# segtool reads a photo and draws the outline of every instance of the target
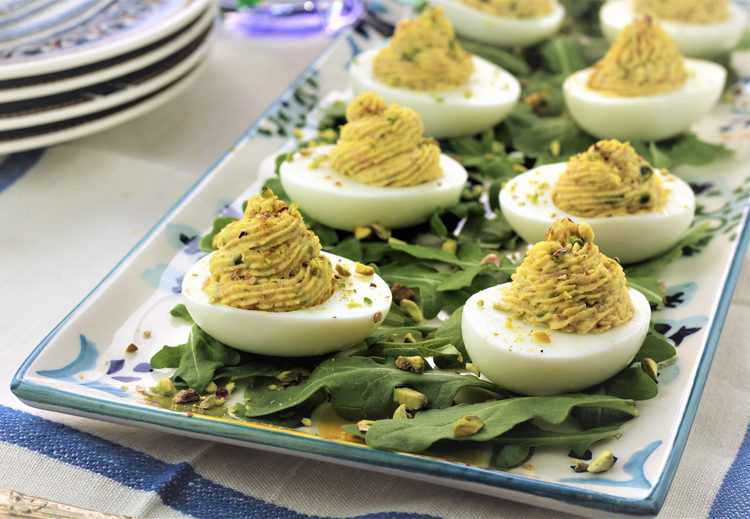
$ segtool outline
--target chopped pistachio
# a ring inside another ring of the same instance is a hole
[[[396,283],[391,286],[391,291],[394,301],[399,304],[405,299],[414,300],[416,296],[415,292],[410,288],[404,286],[398,283]]]
[[[165,396],[172,396],[176,391],[173,381],[169,378],[163,378],[157,382],[157,384],[151,389],[154,393]]]
[[[360,432],[365,433],[369,430],[370,426],[376,422],[373,420],[361,420],[357,422],[357,428]]]
[[[400,404],[396,409],[393,414],[392,418],[396,420],[401,419],[409,419],[413,418],[413,415],[406,406],[405,404]]]
[[[146,330],[142,332],[144,333],[142,334],[144,339],[148,339],[152,337],[152,333],[150,330]]]
[[[477,365],[472,363],[466,363],[465,368],[468,371],[475,374],[476,376],[480,376],[480,371]]]
[[[283,371],[276,375],[276,379],[280,381],[282,384],[287,385],[298,383],[309,375],[309,370],[302,368],[294,368],[292,369]]]
[[[413,301],[409,299],[402,299],[399,304],[399,307],[412,319],[416,322],[420,322],[424,321],[424,317],[421,308]]]
[[[177,404],[182,404],[199,400],[199,394],[195,390],[191,389],[185,389],[177,392],[173,398],[173,402]]]
[[[515,173],[522,173],[526,171],[527,171],[527,169],[524,165],[520,164],[513,164],[512,169]]]
[[[641,367],[644,372],[653,380],[658,383],[658,364],[654,359],[650,358],[645,358],[641,360]]]
[[[343,277],[348,277],[352,274],[351,273],[346,266],[342,265],[341,263],[337,263],[335,267],[336,272]]]
[[[235,382],[230,382],[225,385],[225,389],[230,396],[236,388],[236,386]]]
[[[218,386],[213,382],[210,382],[206,387],[206,392],[209,393],[214,393],[218,390]]]
[[[370,227],[360,226],[356,227],[355,226],[354,232],[355,238],[359,240],[365,239],[371,235],[373,231]]]
[[[553,140],[550,144],[550,151],[552,155],[552,156],[556,157],[560,155],[561,149],[561,144],[559,140]]]
[[[393,398],[396,403],[405,405],[407,409],[415,411],[423,408],[427,406],[428,400],[426,396],[418,391],[405,387],[395,388],[393,394]]]
[[[204,409],[211,409],[222,405],[227,401],[222,398],[218,398],[214,395],[209,395],[200,399],[202,400],[198,405],[199,408]]]
[[[309,418],[305,418],[307,417],[301,419],[301,421],[302,425],[308,427],[312,426],[312,420]]]
[[[586,470],[590,473],[602,473],[608,471],[615,463],[617,459],[611,451],[607,450],[595,457]]]
[[[395,361],[395,365],[398,369],[415,373],[423,373],[425,369],[426,365],[425,359],[420,356],[398,356]]]
[[[476,416],[466,416],[462,417],[454,423],[453,434],[454,438],[459,438],[471,436],[479,432],[485,425],[482,419]]]
[[[134,353],[138,351],[138,348],[136,344],[132,343],[130,343],[126,348],[126,353]]]
[[[446,240],[442,243],[441,248],[444,252],[449,252],[447,253],[455,254],[457,250],[457,244],[456,240],[451,239],[447,239],[449,240]]]
[[[579,473],[587,472],[589,467],[589,464],[584,461],[578,460],[573,464],[569,466],[574,472]]]
[[[383,240],[388,240],[391,236],[391,231],[385,227],[379,224],[373,224],[371,227],[378,237]]]
[[[365,265],[361,263],[357,262],[355,265],[355,272],[358,274],[365,276],[371,276],[375,273],[375,269],[371,266]]]
[[[490,264],[497,266],[501,265],[500,264],[500,259],[497,254],[491,253],[485,256],[480,262],[481,265],[485,265]]]

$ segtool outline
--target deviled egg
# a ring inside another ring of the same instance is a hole
[[[457,33],[467,38],[493,45],[508,47],[522,47],[535,44],[555,34],[561,26],[565,16],[565,11],[562,5],[556,0],[432,0],[432,4],[443,8],[446,15],[451,21]]]
[[[679,178],[649,165],[628,143],[610,140],[597,142],[585,152],[572,157],[568,162],[541,166],[513,178],[501,190],[500,203],[504,217],[516,232],[529,244],[543,240],[549,226],[560,217],[569,217],[591,226],[598,237],[598,245],[604,253],[626,263],[637,262],[664,252],[674,245],[691,225],[695,210],[695,196],[689,185]]]
[[[366,52],[357,56],[351,64],[350,73],[354,93],[369,91],[377,93],[387,101],[412,108],[422,116],[426,133],[432,137],[441,138],[466,135],[480,132],[501,122],[513,108],[520,96],[520,86],[515,77],[499,67],[481,58],[468,54],[456,40],[453,27],[440,8],[427,8],[418,18],[399,22],[394,35],[387,47]]]
[[[728,52],[736,47],[744,32],[747,22],[745,11],[728,0],[609,0],[600,11],[600,19],[602,32],[610,41],[614,40],[621,31],[638,17],[648,15],[658,20],[662,27],[673,39],[683,54],[690,57],[707,58],[719,56]]]
[[[720,98],[726,78],[726,70],[721,66],[712,62],[683,58],[674,41],[648,16],[626,27],[619,35],[605,57],[593,67],[576,72],[565,80],[563,87],[566,104],[573,118],[584,130],[600,138],[615,138],[623,140],[660,140],[677,135],[689,129],[692,124],[707,114]]]
[[[624,273],[619,263],[601,253],[594,241],[594,234],[590,226],[564,219],[552,224],[545,239],[532,246],[514,275],[512,282],[489,288],[477,293],[467,300],[462,315],[462,336],[469,355],[484,375],[500,386],[520,394],[547,395],[578,391],[605,381],[630,364],[642,345],[648,332],[651,314],[649,303],[639,291],[628,288]]]
[[[352,346],[364,340],[384,319],[391,305],[390,287],[371,268],[334,255],[321,252],[319,238],[306,227],[299,211],[294,205],[288,205],[268,191],[249,200],[243,217],[225,227],[213,240],[217,250],[198,261],[185,275],[182,286],[185,303],[196,324],[216,339],[235,348],[259,354],[287,357],[320,355]]]
[[[354,99],[347,108],[347,124],[342,127],[339,140],[335,146],[321,146],[297,152],[280,166],[280,177],[282,185],[291,198],[309,215],[321,223],[338,229],[351,230],[356,227],[378,224],[391,228],[399,228],[423,222],[438,208],[450,207],[458,202],[468,176],[466,170],[456,161],[440,152],[440,148],[434,140],[423,137],[423,125],[419,114],[411,109],[393,104],[389,106],[378,95],[368,92]]]

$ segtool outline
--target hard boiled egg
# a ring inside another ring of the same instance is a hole
[[[587,218],[571,215],[557,208],[552,199],[554,186],[567,167],[565,162],[538,167],[515,177],[504,186],[500,193],[500,203],[504,217],[517,233],[527,242],[534,243],[543,240],[548,229],[553,222],[561,218],[568,217],[578,222],[590,224],[597,237],[597,244],[606,255],[617,258],[624,263],[637,262],[663,253],[675,244],[692,223],[695,210],[695,196],[689,185],[681,179],[662,170],[654,170],[654,174],[660,176],[667,195],[665,206],[659,211],[605,217]]]
[[[673,91],[656,95],[626,97],[606,94],[590,89],[587,84],[594,69],[588,68],[575,73],[565,80],[563,87],[566,104],[573,118],[587,132],[599,138],[616,138],[622,140],[662,140],[679,134],[689,129],[691,125],[706,115],[721,97],[727,73],[723,67],[712,62],[689,59],[684,60],[689,75],[685,84]]]
[[[409,107],[418,112],[423,120],[426,134],[436,138],[444,138],[474,134],[494,126],[503,120],[515,105],[520,96],[520,85],[514,76],[497,66],[481,58],[473,56],[474,71],[466,84],[454,89],[433,92],[412,90],[388,85],[377,79],[373,73],[373,62],[380,49],[376,49],[361,54],[354,59],[350,68],[350,75],[353,89],[356,94],[370,91],[379,95],[387,102]]]
[[[664,19],[659,20],[662,27],[675,41],[685,55],[693,57],[713,57],[726,53],[736,47],[744,32],[747,22],[746,14],[741,6],[730,3],[729,9],[730,13],[728,19],[714,23],[689,23]],[[602,32],[610,41],[615,39],[621,30],[632,22],[637,16],[633,0],[610,0],[602,8],[600,12],[600,19]]]
[[[317,306],[286,312],[247,310],[211,303],[203,288],[210,275],[209,264],[212,253],[198,261],[185,275],[182,285],[182,293],[187,307],[196,324],[219,341],[238,349],[258,354],[286,357],[314,356],[345,349],[362,341],[383,321],[391,306],[391,293],[387,284],[376,273],[368,276],[356,273],[355,262],[332,254],[322,252],[335,269],[339,266],[349,272],[349,276],[340,276],[336,290],[328,300]]]
[[[462,334],[468,353],[484,375],[497,384],[517,393],[529,395],[547,395],[579,391],[604,381],[613,376],[630,364],[642,345],[649,328],[651,309],[645,297],[638,290],[628,289],[634,311],[632,318],[624,324],[596,334],[582,334],[566,333],[533,326],[515,318],[495,307],[503,302],[503,295],[512,283],[506,283],[477,293],[466,301],[462,316]]]
[[[522,18],[502,17],[476,9],[459,0],[433,0],[432,4],[441,6],[459,34],[468,38],[493,45],[509,47],[533,45],[555,34],[559,29],[564,19],[565,10],[557,1],[553,1],[553,10],[548,14],[534,18]]]
[[[319,146],[306,156],[298,153],[281,165],[280,174],[282,185],[291,198],[306,213],[319,222],[338,229],[351,230],[358,226],[378,224],[391,228],[400,228],[424,222],[438,208],[450,207],[458,202],[468,176],[466,171],[456,160],[441,154],[440,161],[443,177],[433,181],[410,187],[381,187],[364,184],[335,172],[327,161],[317,162],[331,150],[334,146]]]

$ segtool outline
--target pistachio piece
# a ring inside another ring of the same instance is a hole
[[[420,307],[413,301],[409,299],[404,299],[399,303],[399,307],[412,319],[416,322],[421,322],[424,320],[424,316]]]
[[[454,438],[459,438],[471,436],[479,432],[485,425],[482,419],[477,416],[466,416],[462,417],[454,423],[453,434]]]
[[[442,243],[441,248],[444,252],[449,252],[447,253],[455,254],[457,250],[457,244],[456,240],[451,239],[447,239]]]
[[[362,433],[366,433],[369,429],[371,425],[375,423],[375,421],[373,420],[367,420],[363,419],[363,420],[358,421],[356,425],[358,430]]]
[[[226,384],[224,388],[230,396],[232,394],[236,387],[236,386],[235,382],[230,382]]]
[[[413,418],[413,413],[411,413],[405,404],[400,404],[394,412],[392,418],[396,420],[401,419],[409,419]]]
[[[398,356],[395,361],[395,365],[398,369],[414,373],[423,373],[426,367],[426,363],[423,357],[419,356]]]
[[[657,362],[651,358],[643,358],[641,361],[641,367],[644,372],[653,380],[658,383],[658,375],[659,375]]]
[[[466,363],[465,368],[468,371],[476,375],[476,376],[480,376],[480,371],[477,365],[472,363]]]
[[[480,262],[480,265],[484,265],[491,264],[496,266],[500,266],[500,259],[498,255],[493,253],[489,253],[491,254],[487,254]]]
[[[373,232],[371,228],[363,226],[359,226],[354,228],[354,234],[356,239],[361,240],[368,238]]]
[[[163,378],[157,382],[157,384],[151,390],[155,393],[164,396],[172,396],[176,391],[173,381],[169,378]]]
[[[204,409],[211,409],[222,405],[227,401],[222,398],[218,398],[214,395],[209,395],[202,398],[198,406],[199,408]]]
[[[199,394],[195,390],[191,389],[185,389],[177,392],[173,398],[173,402],[177,404],[182,404],[191,402],[199,400]]]
[[[595,457],[586,470],[590,473],[602,473],[607,471],[614,465],[617,460],[617,456],[616,458],[611,451],[607,450]]]
[[[376,235],[382,240],[387,241],[391,236],[391,231],[385,227],[379,224],[372,224],[372,228]]]
[[[309,370],[302,368],[294,368],[292,369],[283,371],[276,375],[276,379],[280,381],[284,386],[292,385],[300,382],[309,375]]]
[[[130,343],[126,348],[126,353],[134,353],[138,351],[138,347],[136,344],[132,343]]]
[[[411,332],[407,332],[409,333],[406,333],[403,339],[403,342],[406,343],[415,343],[418,341],[417,340]]]
[[[402,300],[406,299],[410,300],[414,300],[416,296],[415,292],[413,290],[398,283],[391,286],[391,291],[394,301],[398,304],[400,304]]]
[[[210,382],[206,387],[206,392],[209,393],[214,393],[218,390],[218,386],[213,382]]]
[[[357,262],[355,265],[355,272],[360,275],[365,276],[371,276],[375,274],[375,269],[371,266],[367,265]]]
[[[351,274],[347,267],[346,267],[340,263],[337,263],[335,267],[336,272],[343,277],[349,277]]]
[[[396,403],[405,405],[407,409],[414,411],[421,409],[427,406],[428,400],[425,395],[413,389],[404,387],[394,389],[393,398]]]
[[[301,421],[302,425],[308,427],[312,426],[312,420],[309,418],[305,418],[307,417],[301,419]]]
[[[584,461],[578,460],[573,464],[569,466],[574,472],[579,473],[587,472],[589,467],[589,464]]]

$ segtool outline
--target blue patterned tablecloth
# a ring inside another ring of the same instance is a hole
[[[0,372],[0,487],[102,511],[145,517],[251,518],[352,517],[413,518],[417,517],[528,518],[560,516],[556,513],[438,486],[323,463],[44,412],[24,406],[11,395],[8,384],[15,369],[41,339],[133,245],[204,170],[239,135],[326,44],[326,40],[277,42],[245,40],[222,32],[210,58],[208,69],[190,90],[157,111],[121,127],[63,146],[4,157],[0,168]],[[690,440],[661,518],[741,518],[750,517],[750,355],[746,327],[750,312],[750,260],[746,259],[744,268]]]

